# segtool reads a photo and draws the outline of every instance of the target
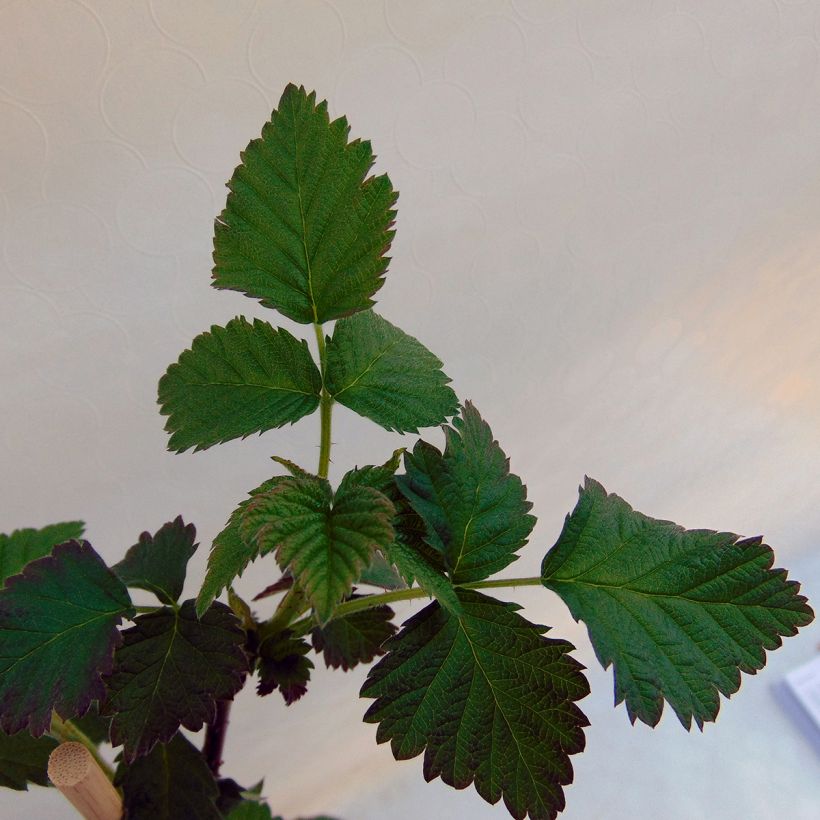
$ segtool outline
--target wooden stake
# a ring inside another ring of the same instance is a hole
[[[73,805],[86,820],[121,820],[123,809],[121,798],[108,778],[90,752],[83,744],[75,742],[64,742],[51,752],[48,764],[48,776],[51,781]]]

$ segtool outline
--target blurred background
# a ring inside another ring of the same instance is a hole
[[[318,415],[291,427],[196,454],[170,455],[155,402],[157,379],[197,333],[240,314],[264,317],[304,337],[308,332],[236,293],[209,288],[212,227],[241,148],[260,132],[287,81],[311,87],[373,147],[401,193],[393,258],[377,309],[440,356],[459,396],[475,401],[526,483],[540,523],[511,575],[535,574],[587,472],[650,516],[749,535],[762,533],[816,604],[820,601],[820,119],[820,4],[814,0],[414,0],[232,0],[0,0],[0,530],[83,517],[91,543],[110,561],[118,560],[139,535],[180,514],[196,524],[202,546],[189,574],[188,592],[196,593],[210,542],[243,494],[275,472],[268,456],[279,454],[313,468],[318,455]],[[613,710],[611,673],[598,668],[584,632],[552,593],[531,589],[506,595],[526,605],[526,615],[574,641],[591,677],[592,693],[582,704],[592,722],[563,817],[759,820],[818,817],[818,757],[773,696],[783,674],[816,656],[820,633],[814,626],[791,640],[724,708],[716,724],[688,735],[668,712],[657,730],[630,726],[623,706]],[[343,674],[318,663],[308,695],[288,710],[276,694],[260,701],[249,685],[234,708],[224,771],[245,784],[264,778],[273,809],[287,817],[325,812],[350,820],[506,817],[504,808],[421,777],[421,758],[398,764],[361,719],[366,705],[356,697],[365,671]],[[333,480],[355,464],[376,463],[415,438],[392,435],[338,406],[334,416]],[[2,818],[70,818],[69,806],[55,791],[35,787],[29,795],[3,791]],[[240,593],[253,594],[277,577],[270,558],[253,565],[239,583]]]

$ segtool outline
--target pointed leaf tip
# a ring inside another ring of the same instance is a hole
[[[195,542],[196,530],[193,524],[185,524],[181,516],[177,516],[174,520],[165,524],[153,535],[143,531],[135,545],[130,548],[123,559],[111,568],[127,586],[153,592],[162,603],[174,604],[182,594],[188,562],[198,547]]]
[[[299,323],[321,323],[369,308],[384,281],[387,264],[384,254],[389,247],[394,216],[395,194],[387,176],[367,176],[375,159],[370,145],[359,141],[348,142],[350,128],[345,118],[329,120],[326,100],[316,103],[316,93],[288,84],[270,121],[263,127],[261,137],[250,142],[228,185],[230,191],[226,206],[215,225],[213,286],[241,291]]]

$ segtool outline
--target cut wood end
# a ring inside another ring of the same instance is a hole
[[[96,763],[90,752],[83,744],[76,742],[67,742],[60,745],[50,753],[48,764],[48,777],[55,786],[73,786],[82,781],[88,776],[90,768]]]

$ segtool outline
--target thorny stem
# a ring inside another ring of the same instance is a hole
[[[110,764],[102,758],[96,744],[83,732],[69,720],[64,720],[53,711],[49,734],[59,742],[79,742],[87,748],[109,780],[113,781],[114,771]]]
[[[231,704],[230,700],[222,700],[217,702],[214,720],[207,727],[202,752],[209,768],[215,777],[219,776],[226,733],[228,725]]]
[[[329,469],[331,442],[331,422],[333,399],[325,386],[326,359],[325,342],[322,327],[319,323],[313,323],[319,352],[320,368],[323,383],[320,398],[320,411],[321,427],[320,452],[318,474],[321,478],[327,478]]]

